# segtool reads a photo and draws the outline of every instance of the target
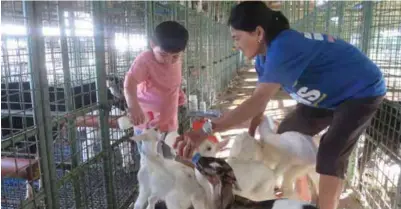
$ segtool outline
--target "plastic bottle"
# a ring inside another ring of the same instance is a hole
[[[134,126],[133,125],[130,121],[130,120],[127,116],[123,116],[119,118],[118,117],[117,121],[119,128],[120,129],[125,130],[130,128]]]
[[[202,112],[206,112],[206,102],[205,101],[201,101],[199,106],[199,110]]]
[[[189,101],[188,103],[189,107],[189,111],[198,111],[198,104],[197,95],[189,95]]]
[[[117,121],[118,125],[120,129],[125,130],[133,127],[135,125],[133,125],[128,117],[129,116],[123,116],[117,119]],[[154,119],[154,115],[153,112],[147,112],[144,114],[145,118],[144,124],[148,123],[149,122]]]

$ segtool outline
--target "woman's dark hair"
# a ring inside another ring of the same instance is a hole
[[[266,4],[260,1],[244,1],[237,5],[232,8],[228,22],[229,25],[235,29],[244,31],[251,32],[255,31],[256,27],[259,26],[263,28],[265,32],[265,38],[268,45],[281,31],[282,31],[290,28],[289,21],[282,13],[278,11],[274,11],[268,8]]]
[[[154,43],[162,49],[167,52],[174,53],[180,52],[185,50],[188,41],[189,35],[187,29],[182,25],[177,22],[173,21],[165,21],[156,26],[153,37],[152,39]]]

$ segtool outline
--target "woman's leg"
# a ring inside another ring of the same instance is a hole
[[[277,132],[280,134],[289,131],[296,131],[304,134],[313,136],[317,134],[323,130],[328,127],[332,120],[333,111],[329,110],[311,107],[301,104],[297,104],[296,108],[286,116],[279,126]]]
[[[351,153],[359,137],[368,125],[376,110],[379,106],[382,100],[382,97],[371,97],[373,98],[354,99],[346,101],[337,108],[334,113],[332,122],[327,132],[322,138],[319,147],[317,159],[316,171],[320,174],[319,191],[319,209],[333,209],[337,208],[339,197],[342,191],[344,175],[346,171],[349,156]]]

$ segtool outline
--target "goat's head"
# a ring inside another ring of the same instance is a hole
[[[111,94],[115,97],[119,99],[121,99],[124,97],[123,92],[123,87],[124,79],[121,79],[116,76],[111,75],[106,77],[106,86],[110,91]]]
[[[217,209],[226,209],[231,208],[231,206],[234,201],[233,186],[238,188],[234,172],[230,165],[222,159],[210,157],[201,157],[195,162],[195,174],[197,180],[207,192],[209,201],[212,205],[211,204],[210,208]]]
[[[217,152],[223,148],[228,142],[229,141],[225,141],[219,142],[215,136],[210,136],[199,145],[196,152],[199,153],[200,153],[201,156],[212,157],[216,156]],[[179,135],[177,132],[172,132],[168,133],[165,139],[165,143],[171,147],[173,147],[173,145],[176,139]]]
[[[218,151],[220,151],[228,142],[229,141],[225,141],[219,142],[215,136],[209,136],[207,139],[202,142],[198,148],[198,152],[203,156],[210,157],[215,157]]]
[[[135,136],[131,137],[131,139],[137,142],[142,142],[141,145],[141,150],[148,155],[156,156],[157,155],[157,144],[162,135],[156,128],[151,128],[149,129],[145,129],[142,134]]]
[[[232,157],[244,160],[257,160],[261,158],[260,154],[261,150],[261,146],[257,140],[256,139],[249,135],[250,134],[246,131],[242,133],[237,135],[234,140],[233,144],[230,151],[230,157]]]
[[[258,127],[258,131],[260,135],[261,138],[263,138],[276,133],[276,130],[277,128],[272,117],[267,115],[264,115],[262,120]]]

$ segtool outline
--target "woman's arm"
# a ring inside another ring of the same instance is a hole
[[[212,122],[213,126],[213,131],[219,132],[228,129],[233,126],[241,123],[247,120],[252,117],[254,117],[261,113],[263,113],[270,98],[274,96],[278,91],[282,85],[275,83],[259,83],[256,89],[251,97],[245,101],[235,109],[227,113],[222,117],[217,119]]]

